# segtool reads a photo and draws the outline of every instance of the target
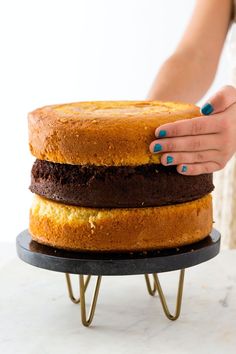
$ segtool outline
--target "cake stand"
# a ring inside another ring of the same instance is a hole
[[[62,250],[42,245],[32,240],[28,230],[23,231],[17,236],[16,243],[17,253],[20,259],[27,263],[37,267],[59,272],[65,273],[68,292],[71,301],[76,304],[80,303],[81,313],[81,320],[84,326],[89,326],[92,322],[94,315],[102,276],[112,276],[144,274],[146,284],[148,293],[152,296],[158,294],[164,312],[168,319],[174,321],[179,317],[181,309],[185,269],[207,261],[219,254],[221,234],[215,229],[211,232],[203,241],[179,248],[136,252],[76,252]],[[173,314],[170,313],[165,296],[158,277],[158,273],[169,272],[169,271],[179,270],[179,279],[175,311]],[[87,315],[85,293],[92,275],[97,277],[88,317]],[[79,297],[75,297],[72,287],[70,274],[79,274],[79,286],[80,292]],[[153,280],[151,280],[149,275],[152,275]],[[87,275],[86,279],[83,278]]]

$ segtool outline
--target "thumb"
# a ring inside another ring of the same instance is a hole
[[[228,85],[222,88],[214,95],[202,106],[200,110],[201,114],[206,115],[208,115],[222,112],[228,108],[230,106],[235,103],[236,103],[236,88],[232,86]]]

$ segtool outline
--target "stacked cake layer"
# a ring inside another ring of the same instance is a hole
[[[32,154],[37,158],[32,169],[30,190],[36,194],[30,213],[30,222],[29,229],[33,239],[41,243],[64,249],[90,251],[131,251],[175,247],[199,241],[208,235],[212,228],[212,204],[210,192],[214,189],[211,173],[197,176],[185,176],[178,173],[175,166],[166,167],[160,164],[160,154],[150,154],[149,145],[155,138],[154,132],[157,127],[165,123],[199,116],[199,109],[193,105],[167,102],[149,101],[98,101],[96,102],[81,102],[62,105],[47,106],[36,110],[29,114],[29,143]]]

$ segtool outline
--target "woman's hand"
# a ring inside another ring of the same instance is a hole
[[[161,159],[161,163],[166,166],[177,165],[177,171],[182,174],[187,175],[197,175],[205,173],[211,173],[224,168],[227,163],[236,151],[236,89],[232,86],[225,86],[219,91],[201,108],[201,112],[206,117],[199,117],[165,124],[157,128],[155,132],[156,139],[150,145],[150,151],[153,153],[162,153]]]

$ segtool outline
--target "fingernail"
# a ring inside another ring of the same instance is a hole
[[[167,164],[169,164],[173,162],[173,157],[171,156],[167,156]]]
[[[187,167],[188,166],[184,165],[183,164],[181,172],[186,172],[187,171]]]
[[[204,104],[201,108],[200,111],[203,115],[210,115],[214,110],[213,106],[209,103]]]
[[[158,135],[159,138],[162,138],[166,136],[166,134],[167,134],[165,130],[160,130],[160,131]]]
[[[158,152],[162,150],[162,148],[161,144],[155,144],[153,151],[156,152]]]

